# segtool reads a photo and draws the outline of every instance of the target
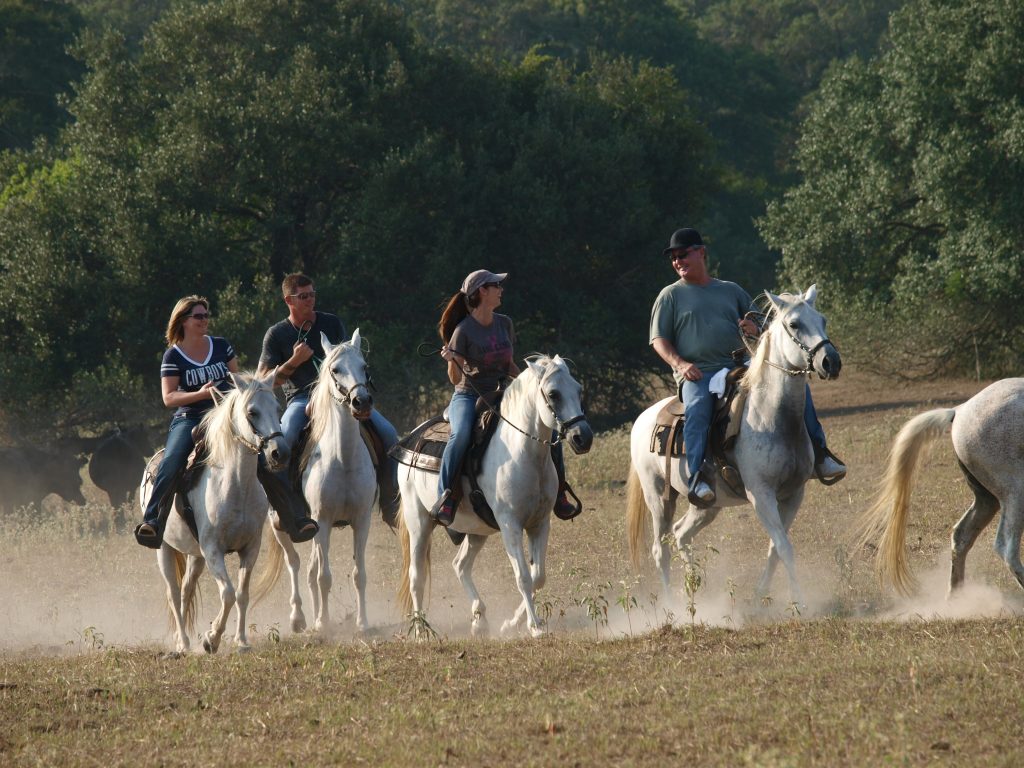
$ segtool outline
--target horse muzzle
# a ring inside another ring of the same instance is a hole
[[[816,354],[813,363],[814,370],[821,379],[828,380],[838,378],[842,367],[842,361],[839,351],[830,343],[826,343]]]
[[[574,424],[564,432],[563,440],[567,443],[575,454],[580,455],[587,453],[591,449],[593,442],[593,432],[587,421],[581,421]]]

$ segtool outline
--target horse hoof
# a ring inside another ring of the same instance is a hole
[[[490,632],[490,628],[487,620],[481,617],[473,620],[471,624],[471,636],[481,638],[489,637]]]
[[[300,634],[306,630],[307,626],[304,616],[300,615],[299,616],[293,617],[291,621],[291,628],[293,633]]]
[[[252,652],[252,647],[248,644],[240,644],[236,646],[236,653],[241,655],[248,654]]]
[[[212,638],[212,633],[205,633],[202,637],[202,643],[204,650],[207,654],[214,654],[217,652],[219,643],[214,642]]]
[[[529,627],[529,631],[532,638],[538,638],[542,637],[546,634],[546,630],[542,627],[538,626]]]

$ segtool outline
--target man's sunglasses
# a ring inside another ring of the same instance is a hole
[[[317,294],[315,290],[308,291],[290,295],[291,297],[296,298],[303,301],[313,297]]]

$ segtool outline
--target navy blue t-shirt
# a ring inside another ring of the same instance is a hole
[[[195,392],[199,390],[209,381],[220,382],[217,387],[222,391],[230,387],[228,378],[229,370],[227,364],[236,357],[233,348],[225,338],[207,336],[209,343],[209,350],[205,359],[200,361],[194,360],[185,355],[177,345],[168,348],[164,354],[161,369],[161,377],[178,377],[178,391]],[[213,399],[205,399],[197,402],[179,407],[173,416],[200,416],[213,406]]]
[[[321,331],[326,335],[331,344],[337,344],[347,340],[345,326],[336,315],[316,311],[313,326],[302,331],[293,325],[289,319],[282,320],[269,328],[265,335],[260,361],[260,367],[270,369],[285,363],[292,356],[295,343],[301,338],[313,349],[313,356],[297,368],[283,384],[286,399],[289,403],[298,393],[311,391],[318,377],[318,367],[325,355],[321,340]]]

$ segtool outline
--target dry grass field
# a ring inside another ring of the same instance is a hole
[[[690,599],[682,591],[681,565],[674,563],[672,601],[658,597],[658,581],[649,563],[637,574],[628,561],[624,521],[624,484],[628,470],[628,429],[601,434],[590,456],[568,458],[570,475],[586,503],[586,513],[573,523],[553,522],[547,585],[537,598],[551,630],[545,638],[470,639],[467,601],[448,564],[455,549],[435,531],[432,596],[428,616],[438,638],[415,643],[393,600],[400,562],[397,538],[379,522],[370,539],[370,634],[356,636],[349,585],[350,535],[336,530],[332,548],[334,626],[327,636],[290,635],[285,582],[250,612],[252,654],[233,654],[227,637],[218,656],[173,657],[156,558],[110,527],[112,510],[97,501],[73,510],[47,499],[43,510],[0,518],[0,765],[302,765],[360,763],[391,765],[613,765],[666,764],[733,765],[1019,764],[1024,595],[992,551],[993,529],[983,534],[968,560],[968,588],[952,604],[945,599],[949,530],[970,500],[948,442],[938,443],[917,484],[907,542],[922,589],[911,599],[898,599],[875,583],[869,551],[854,549],[848,531],[870,500],[893,435],[907,418],[930,407],[960,403],[985,385],[971,380],[905,384],[855,374],[812,386],[832,447],[851,467],[847,480],[829,489],[813,482],[792,532],[807,606],[790,606],[783,574],[777,574],[772,601],[753,600],[768,541],[749,508],[726,510],[697,540],[702,580]],[[495,629],[517,603],[507,559],[496,538],[479,558],[475,573]],[[218,601],[212,580],[205,576],[200,626],[212,619]]]

